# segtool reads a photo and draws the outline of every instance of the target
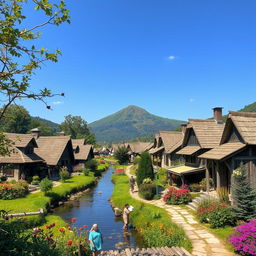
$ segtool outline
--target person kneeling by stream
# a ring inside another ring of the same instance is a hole
[[[91,229],[89,233],[89,236],[90,248],[93,254],[93,256],[97,256],[100,255],[100,251],[102,250],[103,238],[101,233],[99,229],[97,224],[94,224]]]

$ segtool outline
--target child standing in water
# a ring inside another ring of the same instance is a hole
[[[91,229],[89,233],[89,236],[90,248],[93,254],[93,256],[97,256],[100,255],[100,251],[102,250],[103,238],[101,233],[99,229],[97,224],[94,224]]]

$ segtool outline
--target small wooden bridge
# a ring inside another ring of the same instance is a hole
[[[101,255],[106,256],[192,256],[190,253],[183,248],[179,247],[162,247],[160,248],[146,248],[148,249],[142,248],[143,249],[135,248],[127,248],[123,250],[117,250],[103,251],[102,250]]]

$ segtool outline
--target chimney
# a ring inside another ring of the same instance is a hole
[[[65,132],[64,131],[60,131],[62,132],[59,132],[59,136],[65,136]]]
[[[213,116],[215,120],[218,124],[222,124],[223,123],[222,114],[222,109],[224,108],[220,107],[216,107],[214,108],[213,109]]]
[[[187,124],[181,124],[181,131],[184,136],[187,126]]]
[[[33,128],[35,129],[31,129],[31,133],[33,137],[37,140],[40,136],[41,131],[37,128]]]

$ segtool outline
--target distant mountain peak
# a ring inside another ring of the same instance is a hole
[[[124,108],[113,114],[94,122],[89,125],[93,133],[95,133],[97,141],[102,142],[115,142],[129,140],[139,137],[149,136],[153,135],[161,130],[175,130],[183,121],[176,120],[165,118],[159,117],[149,113],[144,109],[140,107],[134,105],[130,105]]]

